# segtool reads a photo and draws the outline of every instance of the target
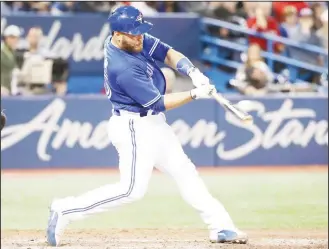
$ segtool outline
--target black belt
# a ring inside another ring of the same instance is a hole
[[[147,110],[146,112],[137,113],[133,113],[135,114],[141,116],[139,117],[144,117],[148,115],[148,114]],[[113,114],[117,116],[121,116],[120,111],[121,110],[115,110],[114,109]],[[156,115],[159,113],[155,112],[152,112],[151,115]]]

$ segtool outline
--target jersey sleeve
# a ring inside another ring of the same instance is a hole
[[[164,62],[165,59],[168,51],[172,47],[165,43],[161,41],[157,38],[148,34],[145,34],[144,37],[144,47],[148,53],[152,58],[161,62]]]
[[[158,101],[161,97],[161,95],[157,88],[153,84],[152,79],[148,78],[146,74],[141,69],[137,67],[133,67],[125,70],[117,77],[117,82],[120,87],[126,94],[137,102],[145,108],[149,107]]]

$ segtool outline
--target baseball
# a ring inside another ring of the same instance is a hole
[[[236,106],[242,110],[246,111],[247,112],[251,110],[252,110],[253,105],[252,101],[247,100],[243,100],[238,102],[237,101]],[[243,121],[244,124],[249,124],[247,125],[253,124],[253,119],[251,115],[246,119],[244,120]]]
[[[243,110],[251,110],[253,106],[253,105],[252,101],[248,100],[241,100],[243,101],[239,101],[236,105]]]

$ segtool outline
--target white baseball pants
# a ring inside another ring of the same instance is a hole
[[[210,230],[236,229],[229,215],[221,203],[211,196],[202,180],[199,176],[195,166],[185,154],[179,141],[171,128],[166,122],[164,113],[140,117],[135,114],[125,112],[118,116],[112,116],[109,121],[108,130],[109,136],[112,143],[117,149],[119,156],[120,182],[116,184],[109,184],[75,197],[61,208],[62,214],[71,220],[83,218],[89,215],[109,210],[140,199],[145,195],[154,166],[155,167],[173,177],[184,200],[200,213],[201,217]]]

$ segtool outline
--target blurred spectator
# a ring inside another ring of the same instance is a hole
[[[235,2],[219,2],[219,3],[213,10],[213,16],[214,18],[222,20],[231,22],[233,20],[237,20],[233,22],[236,22],[240,24],[243,25],[245,24],[246,13],[243,10],[239,9],[237,9],[237,3]]]
[[[238,12],[236,9],[236,2],[219,2],[216,7],[212,10],[211,17],[217,19],[243,26],[247,25],[246,24],[245,20],[242,13]],[[215,35],[221,38],[229,40],[235,40],[238,38],[244,38],[245,36],[244,34],[240,32],[236,32],[223,27],[211,26],[210,28],[210,32]]]
[[[1,16],[6,15],[8,15],[12,13],[12,11],[11,7],[6,4],[5,2],[1,1]]]
[[[19,52],[21,60],[20,67],[20,71],[18,76],[17,85],[20,94],[27,95],[44,94],[49,93],[53,90],[54,93],[61,94],[65,94],[67,87],[67,82],[66,82],[68,71],[68,66],[66,62],[58,58],[49,51],[42,47],[43,33],[42,29],[36,25],[29,30],[26,38],[28,43],[27,48],[20,50]]]
[[[321,42],[322,46],[328,50],[328,16],[328,9],[321,14],[321,21],[323,25],[322,26],[317,32],[317,36],[321,39]],[[327,59],[328,61],[328,56]]]
[[[249,2],[243,2],[243,10],[245,11],[247,19],[248,18],[256,17],[255,16],[255,9],[257,8],[258,4],[258,2],[251,2],[247,1]]]
[[[204,2],[206,1],[200,2],[184,1],[180,1],[179,4],[185,13],[186,12],[190,12],[197,13],[202,15],[206,15],[208,9],[209,3],[210,2]]]
[[[157,2],[157,8],[158,12],[167,12],[171,13],[176,12],[184,12],[184,9],[180,6],[179,2],[173,1],[160,1],[162,2]]]
[[[302,44],[308,44],[317,46],[322,47],[322,43],[320,37],[316,33],[316,31],[312,28],[314,24],[313,13],[310,8],[305,8],[300,11],[299,18],[299,23],[298,28],[289,34],[289,38],[293,39],[293,40]],[[302,49],[296,47],[292,47],[288,46],[288,52],[291,58],[307,63],[315,65],[324,66],[324,58],[319,54]],[[304,80],[317,83],[319,82],[320,75],[316,73],[310,73],[306,70],[301,70],[297,73],[301,76],[304,75]]]
[[[77,12],[80,2],[68,1],[64,2],[55,2],[51,7],[50,13],[53,15],[60,15],[64,13]]]
[[[115,2],[96,1],[92,2],[93,1],[80,1],[79,4],[78,8],[76,8],[76,11],[81,12],[100,12],[109,13],[111,10],[112,6],[116,5],[115,4]]]
[[[108,13],[111,11],[112,5],[113,7],[115,3],[113,2],[107,2],[99,1],[91,2],[87,1],[85,2],[81,1],[80,3],[79,1],[79,11],[82,12],[103,12]]]
[[[328,28],[329,30],[328,23],[328,9],[324,11],[321,16],[321,20],[323,25],[320,29],[316,31],[317,36],[320,38],[322,46],[328,51],[328,42],[329,44],[328,35]],[[327,67],[328,67],[328,56],[324,56],[324,66]],[[328,77],[328,75],[325,76]]]
[[[290,31],[289,36],[292,40],[306,44],[309,44],[322,47],[321,39],[316,35],[315,30],[312,29],[313,25],[314,25],[313,14],[312,10],[309,8],[305,8],[300,11],[299,17],[299,23],[298,28]],[[321,60],[318,54],[311,52],[294,47],[288,47],[288,51],[291,57],[300,61],[306,62],[311,64],[322,65]]]
[[[124,2],[114,2],[116,3],[112,6],[111,11],[114,11],[115,9],[124,5],[130,5],[131,3],[126,1]]]
[[[46,2],[41,1],[37,2],[29,2],[29,3],[31,10],[32,11],[33,11],[39,14],[48,14],[50,10],[51,4],[51,2]]]
[[[63,13],[80,12],[104,12],[108,13],[116,2],[110,2],[100,1],[94,2],[72,1],[60,2],[56,1],[52,2],[33,2],[10,1],[6,2],[1,2],[2,13],[6,14],[18,12],[26,12],[49,13],[53,15],[62,15]],[[129,3],[127,2],[121,2],[124,3]]]
[[[255,10],[255,16],[256,14],[256,10],[259,8],[261,8],[263,11],[266,17],[272,16],[273,9],[272,8],[272,2],[258,2]]]
[[[19,27],[14,25],[9,25],[11,26],[6,27],[3,33],[3,43],[1,47],[1,95],[8,95],[12,93],[12,89],[13,71],[18,67],[16,58],[15,53],[20,37],[22,33]]]
[[[297,9],[293,6],[286,6],[283,12],[283,17],[284,19],[280,26],[280,32],[281,36],[288,38],[292,36],[291,35],[295,33],[299,26],[298,23],[298,16]]]
[[[16,2],[11,2],[11,7],[13,12],[22,12],[29,11],[31,10],[31,6],[30,3],[21,1],[14,1]]]
[[[274,16],[278,22],[283,22],[284,20],[284,11],[285,7],[290,6],[292,6],[296,8],[298,13],[299,13],[301,9],[309,7],[307,2],[303,1],[289,2],[283,1],[281,2],[273,2],[272,7]]]
[[[158,12],[156,8],[157,2],[150,2],[146,1],[144,2],[131,2],[131,4],[130,5],[138,9],[142,12],[144,16],[152,16],[157,14]]]
[[[274,78],[273,74],[261,56],[261,47],[256,44],[252,44],[248,49],[247,53],[244,59],[244,63],[237,71],[236,76],[234,80],[230,81],[230,84],[238,89],[242,93],[248,95],[262,94],[266,93],[266,89],[268,85],[273,83]]]
[[[272,2],[257,2],[259,1],[253,2],[249,2],[249,1],[247,2],[243,2],[243,12],[245,12],[247,18],[251,18],[256,17],[256,10],[260,8],[263,12],[265,16],[272,16]]]
[[[212,8],[211,12],[208,12],[208,16],[217,19],[241,26],[246,26],[246,21],[244,18],[245,14],[241,11],[236,9],[236,2],[219,2],[215,4],[212,4]],[[212,35],[225,40],[245,45],[247,42],[246,37],[244,33],[239,32],[222,27],[214,26],[209,26],[209,31]],[[234,60],[239,60],[241,52],[227,49],[219,47],[218,50],[218,54],[227,59]]]
[[[259,8],[261,8],[266,16],[272,16],[272,2],[257,2],[259,1],[253,2],[249,2],[249,1],[247,2],[243,2],[242,8],[241,12],[242,10],[245,14],[246,18],[249,18],[256,17],[256,10]]]
[[[280,35],[279,26],[278,22],[271,16],[269,15],[270,13],[270,3],[266,2],[259,2],[255,11],[255,17],[248,18],[247,23],[248,27],[258,32],[265,33],[271,33],[276,35]],[[262,49],[266,51],[270,48],[267,47],[267,40],[262,38],[260,38],[253,36],[249,36],[249,43],[251,44],[255,43],[259,45]],[[278,53],[283,51],[284,47],[281,43],[273,42],[273,51]]]
[[[28,47],[28,53],[24,56],[28,57],[32,56],[32,55],[37,53],[42,55],[45,56],[47,55],[45,54],[50,52],[43,50],[41,46],[41,42],[43,38],[43,32],[40,26],[35,26],[31,28],[30,28],[27,34],[26,41],[27,39]]]
[[[207,3],[207,9],[211,11],[220,6],[221,4],[221,2],[215,1],[211,1]]]
[[[22,12],[31,11],[31,6],[29,2],[15,1],[8,1],[4,2],[1,2],[1,13],[3,10],[2,8],[4,8],[7,13],[7,14],[14,13]]]
[[[322,13],[326,10],[326,6],[325,3],[321,2],[314,2],[311,6],[311,8],[313,12],[314,26],[312,27],[316,30],[320,29],[322,27],[323,23],[321,19],[321,17]]]
[[[41,27],[33,27],[28,31],[26,39],[28,44],[27,48],[18,50],[17,52],[17,56],[19,59],[18,63],[20,70],[17,76],[17,83],[16,83],[19,95],[20,94],[26,95],[31,94],[41,94],[47,92],[47,85],[50,83],[51,79],[52,62],[44,59],[48,57],[47,51],[44,51],[40,46],[40,42],[43,37],[43,33]]]

